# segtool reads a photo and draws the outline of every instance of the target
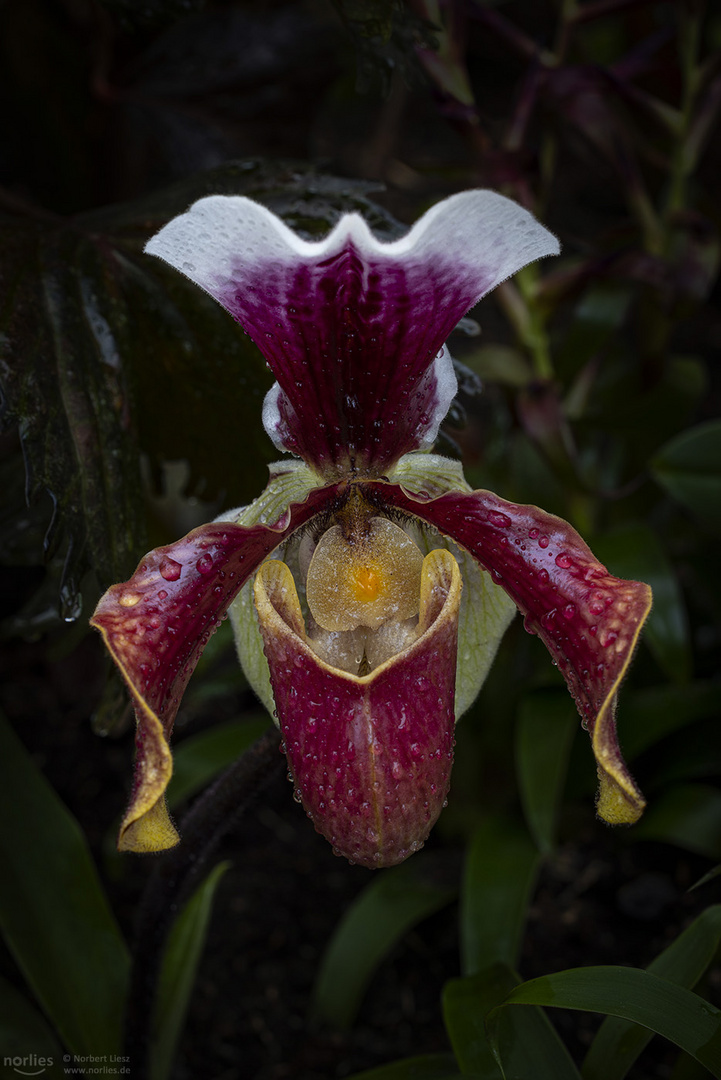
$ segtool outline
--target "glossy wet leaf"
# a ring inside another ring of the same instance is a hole
[[[669,980],[640,969],[611,966],[571,969],[531,980],[513,989],[503,1003],[492,1011],[487,1020],[488,1033],[497,1061],[503,1061],[504,1053],[500,1041],[500,1025],[503,1014],[511,1006],[537,1005],[604,1013],[640,1024],[679,1046],[717,1076],[721,1073],[721,1011],[699,996]]]
[[[219,881],[231,864],[225,861],[215,867],[192,896],[172,927],[165,950],[158,984],[154,1028],[154,1037],[151,1055],[151,1080],[164,1080],[169,1076],[177,1044],[184,1022],[198,966],[206,938],[213,900]]]
[[[678,682],[686,682],[691,675],[692,663],[688,618],[678,577],[655,531],[641,522],[635,522],[596,538],[593,545],[595,554],[618,576],[635,578],[647,582],[653,590],[653,605],[645,629],[644,638],[667,677]]]
[[[237,722],[221,725],[183,740],[175,749],[173,763],[173,775],[167,790],[168,805],[172,808],[207,785],[222,769],[237,759],[269,726],[270,719],[262,715]]]
[[[721,421],[709,421],[679,435],[661,449],[652,461],[653,476],[668,492],[671,496],[692,512],[703,525],[715,531],[721,530]]]
[[[514,823],[501,817],[489,817],[476,828],[468,848],[461,898],[460,917],[462,968],[467,975],[473,975],[499,961],[511,967],[516,965],[529,904],[539,863],[539,853],[525,831]]]
[[[549,853],[555,844],[558,811],[564,788],[571,745],[578,726],[578,715],[566,695],[555,692],[544,693],[536,692],[525,696],[520,702],[516,738],[516,766],[520,793],[528,826],[540,852]]]
[[[494,1057],[485,1024],[486,1015],[506,998],[519,981],[513,971],[504,964],[495,964],[471,977],[449,980],[444,987],[443,998],[444,1023],[463,1075],[474,1075],[486,1080],[502,1080],[502,1074]],[[524,1080],[579,1080],[579,1073],[554,1028],[540,1009],[534,1009],[518,1015],[508,1015],[501,1018],[498,1037],[502,1048],[508,1076]]]
[[[360,894],[346,913],[336,930],[322,959],[313,994],[313,1009],[316,1015],[336,1027],[345,1028],[353,1023],[365,992],[376,969],[394,947],[411,928],[452,901],[456,895],[456,889],[436,876],[434,861],[417,856],[408,863],[381,872]]]
[[[716,905],[707,909],[660,954],[648,967],[649,971],[680,986],[692,989],[713,960],[721,940],[721,906]],[[585,1080],[622,1080],[654,1034],[646,1028],[616,1017],[607,1017],[599,1028],[583,1063],[582,1074]]]
[[[79,826],[44,779],[5,720],[0,717],[0,757],[4,774],[0,787],[0,857],[4,869],[0,879],[0,921],[9,949],[43,1008],[69,1049],[77,1055],[119,1053],[121,1021],[129,968],[127,950],[98,879],[95,868]]]

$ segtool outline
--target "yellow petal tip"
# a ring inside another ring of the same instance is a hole
[[[152,807],[138,818],[122,825],[118,841],[118,850],[122,852],[149,853],[162,851],[174,847],[179,843],[180,837],[170,818],[164,798],[162,796]]]
[[[645,807],[645,801],[640,797],[625,789],[611,776],[599,767],[599,790],[596,809],[599,816],[610,825],[633,824],[639,820]]]

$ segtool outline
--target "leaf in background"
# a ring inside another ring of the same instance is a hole
[[[625,756],[629,759],[634,758],[667,736],[697,722],[718,716],[720,703],[718,682],[710,680],[692,682],[683,687],[664,685],[651,687],[628,694],[624,699],[622,721],[623,747]]]
[[[443,995],[443,1012],[447,1031],[463,1075],[471,1074],[485,1080],[504,1080],[492,1052],[485,1025],[485,1016],[498,1005],[520,981],[507,965],[495,964],[481,972],[468,978],[448,980]],[[557,1033],[541,1009],[534,1009],[517,1016],[503,1016],[499,1025],[499,1036],[507,1077],[522,1080],[580,1080],[579,1074]]]
[[[652,801],[644,817],[634,830],[635,840],[655,840],[672,844],[712,859],[721,858],[721,793],[718,788],[703,784],[685,784],[672,788]]]
[[[207,785],[214,776],[238,758],[270,726],[270,719],[265,713],[242,721],[220,725],[181,741],[173,751],[173,774],[167,790],[168,805],[172,808]]]
[[[501,962],[512,968],[516,965],[528,908],[540,859],[538,852],[525,832],[511,821],[503,818],[489,817],[477,827],[469,844],[461,896],[460,925],[462,968],[465,974],[473,975],[494,963]]]
[[[52,556],[64,538],[67,549],[61,592],[65,619],[79,616],[78,583],[86,566],[94,565],[102,581],[109,582],[130,572],[143,536],[136,431],[129,410],[127,378],[108,316],[117,299],[107,290],[106,259],[73,229],[7,220],[0,223],[0,276],[4,285],[4,301],[0,316],[0,375],[6,407],[5,422],[19,424],[27,470],[26,492],[31,500],[46,490],[53,501],[53,515],[46,539],[46,552]]]
[[[0,1047],[3,1057],[28,1057],[35,1054],[38,1071],[51,1080],[61,1080],[66,1074],[59,1064],[62,1056],[62,1049],[55,1036],[44,1018],[27,999],[6,980],[0,976]],[[38,1058],[51,1059],[54,1064],[42,1066]]]
[[[76,1055],[118,1053],[129,966],[127,950],[105,896],[79,826],[43,778],[5,720],[0,717],[0,760],[3,764],[3,778],[0,787],[0,859],[4,870],[0,878],[0,923],[8,945],[26,979],[68,1048]]]
[[[721,941],[721,904],[707,909],[666,949],[649,965],[648,970],[658,976],[688,989],[692,989],[712,962]],[[615,1017],[607,1017],[602,1023],[584,1060],[582,1070],[583,1080],[622,1080],[652,1037],[650,1030]]]
[[[150,1075],[151,1080],[165,1080],[169,1076],[178,1041],[184,1022],[198,965],[205,942],[215,891],[220,880],[231,864],[223,862],[216,865],[192,896],[173,925],[165,949],[159,978],[153,1028]]]
[[[400,1060],[360,1073],[352,1074],[349,1080],[450,1080],[461,1075],[456,1067],[455,1060],[452,1054],[430,1054]]]
[[[336,930],[324,954],[314,988],[313,1011],[322,1020],[339,1028],[346,1028],[352,1025],[367,987],[376,969],[391,950],[411,928],[452,901],[458,890],[436,879],[435,860],[418,856],[408,863],[386,870],[364,889],[348,910]]]
[[[490,344],[462,351],[463,361],[485,382],[495,382],[517,388],[525,387],[533,378],[533,371],[523,353],[518,349],[500,344]]]
[[[564,789],[571,746],[578,726],[578,715],[566,693],[552,691],[547,693],[537,692],[526,695],[520,703],[516,739],[516,766],[519,790],[528,827],[539,850],[546,855],[555,847],[558,810]]]
[[[718,1077],[721,1073],[721,1011],[694,993],[644,970],[612,966],[599,966],[567,970],[528,981],[513,989],[502,1004],[495,1008],[487,1020],[487,1028],[497,1061],[503,1061],[503,1050],[500,1044],[500,1022],[509,1005],[537,1005],[604,1013],[633,1021],[666,1038],[687,1052]]]
[[[709,421],[679,435],[661,449],[651,461],[652,474],[671,496],[691,511],[702,524],[715,531],[721,530],[721,421]]]
[[[325,234],[344,211],[362,210],[375,228],[385,236],[398,235],[399,225],[366,197],[375,185],[320,176],[310,167],[253,160],[205,172],[137,202],[81,214],[67,221],[49,216],[0,218],[0,279],[4,288],[0,313],[0,376],[5,402],[4,426],[18,424],[28,473],[28,497],[48,493],[55,507],[46,545],[49,555],[64,545],[63,616],[70,619],[80,615],[79,583],[87,567],[96,572],[101,588],[129,576],[147,545],[139,455],[144,450],[156,475],[163,461],[186,458],[190,465],[189,494],[233,506],[251,500],[266,483],[265,461],[276,455],[260,423],[263,396],[272,381],[260,353],[223,310],[187,280],[141,252],[144,241],[171,217],[207,193],[241,193],[264,202],[305,235]]]
[[[655,532],[645,524],[638,522],[619,527],[612,532],[594,538],[593,549],[597,557],[608,566],[612,573],[622,578],[644,581],[651,586],[653,593],[653,605],[645,628],[643,637],[666,675],[674,681],[684,683],[691,677],[692,660],[687,613],[677,576]]]

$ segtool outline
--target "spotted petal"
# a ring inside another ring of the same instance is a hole
[[[325,664],[310,648],[292,575],[284,562],[266,561],[256,577],[255,596],[278,716],[297,793],[318,831],[329,839],[337,853],[371,868],[393,865],[405,859],[423,843],[439,815],[448,791],[453,752],[455,670],[461,583],[457,562],[449,552],[441,549],[426,556],[422,580],[418,638],[411,646],[382,664],[369,675],[359,677]]]
[[[358,214],[345,215],[323,242],[304,242],[266,208],[244,197],[213,196],[202,199],[152,237],[145,250],[166,260],[210,293],[238,320],[261,350],[277,380],[265,401],[264,423],[277,448],[295,452],[317,471],[329,477],[357,473],[383,475],[406,451],[431,446],[457,388],[445,341],[464,313],[492,288],[534,259],[559,252],[557,240],[524,209],[493,191],[468,191],[451,197],[431,208],[402,239],[387,244],[376,239]]]
[[[651,589],[645,584],[613,578],[568,523],[533,506],[520,506],[506,501],[489,492],[451,493],[425,500],[394,485],[369,484],[379,500],[422,518],[468,551],[505,590],[525,616],[525,627],[543,640],[564,677],[578,707],[584,726],[589,730],[598,768],[600,787],[597,807],[599,815],[611,824],[630,823],[637,820],[646,804],[621,755],[616,735],[615,714],[618,689],[628,667],[643,623],[651,607]]]
[[[154,550],[145,557],[128,583],[112,586],[100,600],[91,622],[101,633],[133,696],[137,716],[136,767],[130,802],[120,829],[119,849],[134,851],[154,851],[173,846],[179,839],[165,807],[164,793],[173,769],[168,743],[181,697],[202,650],[246,580],[260,564],[290,533],[333,504],[337,488],[315,488],[304,502],[291,505],[273,525],[256,524],[249,527],[223,522],[202,526],[174,544]]]

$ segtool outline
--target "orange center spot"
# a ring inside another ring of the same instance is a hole
[[[360,602],[371,602],[377,599],[383,587],[383,583],[380,574],[371,566],[358,566],[353,568],[352,575],[352,583],[355,599]]]

